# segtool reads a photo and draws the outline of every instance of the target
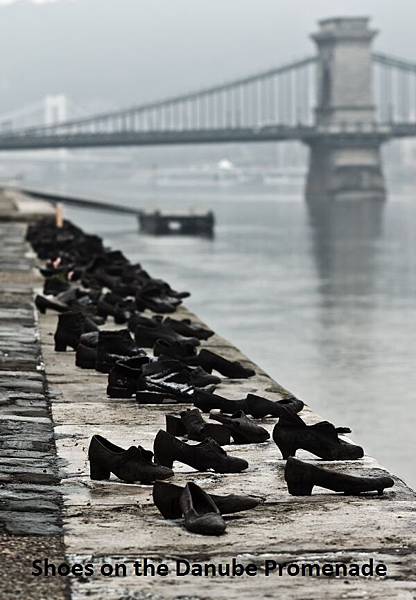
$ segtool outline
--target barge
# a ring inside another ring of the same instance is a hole
[[[197,236],[212,237],[214,233],[215,218],[212,211],[203,212],[174,212],[166,213],[159,210],[153,211],[141,211],[138,216],[138,220],[141,231],[148,234],[157,235],[192,235]]]

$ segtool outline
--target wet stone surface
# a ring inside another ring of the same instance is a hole
[[[0,599],[42,600],[48,598],[59,600],[68,597],[67,583],[58,579],[46,578],[42,581],[32,576],[32,560],[45,556],[60,562],[64,560],[62,528],[62,498],[50,406],[46,391],[46,379],[41,367],[41,349],[33,301],[33,289],[39,282],[28,247],[24,240],[26,226],[11,221],[6,224],[0,221],[0,566]]]

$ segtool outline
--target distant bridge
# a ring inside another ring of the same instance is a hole
[[[384,197],[384,182],[379,154],[380,144],[394,138],[416,136],[416,63],[371,51],[371,43],[376,32],[369,29],[367,17],[324,19],[314,37],[319,54],[240,79],[155,102],[129,108],[52,124],[18,128],[11,120],[0,134],[0,151],[121,146],[301,141],[310,147],[310,164],[307,188],[310,195],[354,196],[356,190],[362,197]]]

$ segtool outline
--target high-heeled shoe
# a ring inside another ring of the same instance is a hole
[[[226,524],[220,513],[218,508],[210,496],[201,488],[193,482],[186,483],[186,485],[180,497],[179,502],[184,519],[184,525],[187,530],[191,532],[203,535],[222,535],[226,529]]]
[[[173,471],[167,467],[153,462],[153,453],[140,447],[132,446],[126,450],[110,442],[100,435],[94,435],[91,440],[88,452],[88,457],[90,464],[90,477],[94,480],[108,480],[111,472],[120,479],[129,483],[139,482],[144,483],[151,483],[158,479],[165,479],[174,475]]]
[[[246,398],[246,408],[245,412],[255,418],[263,418],[269,415],[273,417],[284,417],[286,414],[297,413],[303,409],[304,405],[303,401],[293,396],[276,401],[273,401],[257,395],[249,393]]]
[[[280,418],[273,431],[273,439],[281,452],[284,460],[291,456],[295,456],[298,449],[303,449],[308,451],[325,460],[352,460],[362,458],[364,454],[363,449],[359,446],[350,443],[343,440],[338,437],[339,433],[351,432],[348,428],[335,428],[330,422],[322,422],[307,426],[301,418],[297,415],[292,414]]]
[[[221,446],[230,444],[231,438],[230,433],[226,428],[221,425],[208,423],[203,419],[199,409],[192,409],[190,410],[182,411],[179,415],[169,414],[166,415],[166,431],[175,436],[187,436],[189,440],[202,441],[208,438],[212,438]]]
[[[255,423],[245,415],[243,411],[239,411],[230,416],[219,414],[211,413],[209,418],[221,422],[226,429],[228,429],[236,444],[240,444],[261,443],[266,441],[271,437],[267,430]]]
[[[168,482],[156,481],[153,487],[153,501],[162,515],[166,519],[179,519],[182,515],[179,500],[184,488]],[[218,508],[221,514],[232,514],[252,509],[263,502],[264,498],[232,494],[224,496],[213,494],[209,495]]]
[[[240,472],[248,468],[248,464],[246,460],[239,458],[230,456],[212,439],[205,440],[199,444],[193,445],[185,443],[163,430],[159,430],[154,441],[154,450],[155,460],[157,463],[171,468],[175,460],[184,463],[199,471],[206,471],[212,468],[215,472],[224,473]]]
[[[311,495],[314,485],[319,486],[337,492],[342,492],[347,495],[358,495],[365,492],[377,491],[379,495],[383,494],[384,489],[394,486],[394,480],[390,477],[369,477],[353,476],[328,470],[299,460],[293,457],[289,457],[286,464],[285,471],[285,479],[287,483],[289,494],[297,496],[306,496]]]

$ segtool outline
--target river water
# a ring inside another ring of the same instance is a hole
[[[214,240],[175,237],[159,238],[139,234],[134,218],[95,214],[85,211],[67,210],[67,216],[88,230],[98,232],[112,246],[123,250],[134,261],[140,261],[152,274],[165,278],[177,289],[189,289],[193,294],[186,304],[221,334],[231,340],[278,381],[308,403],[326,419],[339,426],[351,426],[354,438],[373,456],[412,485],[416,485],[414,418],[416,395],[416,372],[414,361],[416,342],[416,207],[415,197],[393,196],[385,203],[335,203],[307,205],[301,194],[264,186],[174,186],[138,186],[132,179],[105,177],[65,180],[66,191],[133,206],[172,209],[188,208],[213,209],[218,223]]]

